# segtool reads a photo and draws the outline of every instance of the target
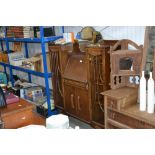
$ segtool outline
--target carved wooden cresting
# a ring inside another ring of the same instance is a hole
[[[139,46],[135,43],[133,41],[124,39],[117,42],[110,50],[110,54],[111,70],[111,88],[114,89],[119,88],[124,86],[137,87],[139,83],[139,80],[141,72],[141,67],[143,50],[142,46],[143,45]],[[118,50],[118,47],[120,47],[122,48]]]

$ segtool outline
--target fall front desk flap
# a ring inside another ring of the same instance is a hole
[[[81,54],[82,53],[78,54],[75,54],[71,56],[70,57],[68,60],[65,70],[63,77],[67,79],[69,79],[77,81],[86,83],[87,81],[87,69],[86,58],[85,54]]]

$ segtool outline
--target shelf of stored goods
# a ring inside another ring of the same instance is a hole
[[[46,94],[47,98],[48,110],[48,116],[50,116],[56,113],[56,111],[51,110],[50,97],[50,91],[48,79],[52,77],[52,73],[48,73],[47,65],[46,54],[45,43],[47,43],[51,41],[54,41],[58,39],[62,38],[62,36],[56,36],[48,37],[44,37],[44,27],[42,26],[40,26],[40,38],[7,38],[7,34],[6,27],[5,28],[5,32],[4,38],[0,38],[2,52],[4,50],[2,41],[3,42],[5,42],[6,46],[7,53],[11,52],[10,51],[9,42],[23,42],[25,45],[25,50],[26,58],[30,57],[29,56],[28,47],[27,43],[40,43],[41,45],[42,54],[43,58],[43,62],[44,72],[39,72],[32,70],[27,69],[22,67],[16,66],[14,66],[9,63],[7,64],[3,62],[0,62],[0,65],[4,67],[4,71],[6,74],[6,67],[8,67],[10,72],[10,79],[13,86],[14,86],[13,74],[12,70],[16,70],[28,73],[28,78],[30,83],[31,81],[31,75],[40,76],[40,77],[44,77],[45,81]],[[64,28],[62,25],[62,33],[64,33]]]

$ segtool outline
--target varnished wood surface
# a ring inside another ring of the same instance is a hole
[[[21,99],[20,98],[19,102],[10,104],[5,108],[0,109],[1,114],[2,118],[2,120],[4,123],[4,128],[7,129],[14,129],[22,127],[33,124],[40,125],[44,125],[45,127],[46,119],[37,114],[33,109],[34,105],[25,100]]]
[[[134,117],[134,118],[142,120],[147,122],[148,123],[153,124],[155,127],[155,113],[151,114],[147,113],[147,111],[140,111],[139,109],[139,105],[140,104],[136,103],[135,104],[129,107],[127,107],[121,110],[124,114]]]
[[[123,88],[119,88],[114,90],[110,90],[103,93],[105,101],[105,128],[122,128],[126,129],[130,128],[139,129],[154,129],[155,127],[155,113],[151,114],[147,113],[147,111],[140,111],[139,109],[139,105],[137,102],[137,97],[136,97],[138,93],[136,89],[135,88],[125,87]]]
[[[127,87],[123,87],[121,88],[116,89],[112,90],[109,90],[101,93],[101,95],[105,95],[116,99],[119,99],[128,97],[135,92],[136,94],[137,92],[137,88]]]
[[[3,117],[4,116],[10,115],[17,111],[21,111],[25,109],[25,108],[28,109],[32,109],[33,107],[33,105],[27,101],[22,99],[20,99],[19,102],[13,103],[6,106],[8,107],[0,109],[0,111]]]

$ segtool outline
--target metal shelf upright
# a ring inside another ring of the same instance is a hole
[[[62,36],[56,36],[48,37],[44,37],[44,27],[42,26],[40,26],[40,38],[7,38],[6,31],[6,26],[5,29],[5,36],[4,38],[0,38],[1,46],[3,51],[3,46],[2,41],[5,41],[6,47],[6,49],[8,53],[10,52],[9,47],[9,42],[23,42],[25,45],[25,54],[27,59],[29,57],[28,48],[27,42],[28,43],[40,43],[41,45],[41,47],[43,59],[44,73],[35,71],[33,70],[26,69],[21,67],[10,65],[10,63],[8,64],[6,64],[2,62],[0,62],[0,66],[1,64],[4,68],[5,74],[6,72],[6,67],[8,67],[10,71],[10,79],[13,86],[14,86],[13,73],[12,69],[13,70],[17,70],[28,73],[28,78],[30,83],[31,81],[31,75],[34,75],[44,77],[45,81],[45,86],[47,99],[48,109],[48,116],[50,116],[57,113],[56,112],[51,110],[50,95],[50,91],[48,78],[52,77],[52,73],[48,73],[47,65],[46,54],[45,43],[47,43],[51,41],[54,41],[60,38],[62,38]],[[62,26],[62,33],[64,33],[64,26]]]

